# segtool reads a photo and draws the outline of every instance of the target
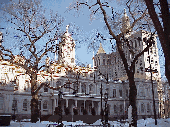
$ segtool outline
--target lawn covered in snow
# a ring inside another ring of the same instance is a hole
[[[138,120],[138,127],[146,127],[144,126],[151,127],[170,127],[170,118],[166,119],[158,119],[157,121],[157,125],[154,124],[154,119],[150,118],[145,119],[147,120],[142,119]],[[53,124],[57,125],[57,123],[46,121],[39,122],[39,120],[37,123],[25,122],[17,122],[11,121],[10,126],[8,127],[48,127],[49,124]],[[89,126],[90,125],[85,123],[84,123],[81,121],[71,122],[63,121],[64,126],[68,127],[72,125],[72,126],[77,125],[85,125]],[[110,125],[114,125],[114,127],[128,127],[128,123],[121,123],[118,121],[109,121]],[[102,126],[101,121],[100,119],[95,122],[96,123],[90,124],[91,125],[99,125],[101,124]]]

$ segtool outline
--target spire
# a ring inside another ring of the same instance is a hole
[[[66,29],[67,34],[68,32],[69,24],[68,26],[67,24]]]
[[[126,9],[124,7],[124,16],[127,17]]]
[[[100,46],[98,50],[97,54],[104,53],[106,53],[103,48],[101,43],[100,42]]]
[[[124,16],[122,18],[122,25],[121,32],[126,32],[127,28],[128,30],[130,26],[130,23],[129,16],[127,16],[126,9],[124,9]]]

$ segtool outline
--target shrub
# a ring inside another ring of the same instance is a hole
[[[67,108],[69,107],[65,108],[65,113],[66,115],[70,114],[69,108]]]
[[[100,111],[100,115],[104,115],[104,113],[103,108],[101,113]]]
[[[87,114],[87,110],[85,108],[83,111],[83,115],[86,115]]]
[[[58,107],[56,107],[54,112],[55,114],[56,115],[60,115],[58,114],[62,113],[62,109]]]
[[[78,110],[75,108],[73,108],[74,115],[78,115]]]
[[[96,114],[95,109],[93,107],[91,110],[91,113],[94,117]]]

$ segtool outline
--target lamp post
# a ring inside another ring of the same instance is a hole
[[[102,78],[103,80],[102,75],[100,75],[101,83],[101,92],[100,90],[101,98],[101,122],[103,122],[103,115],[104,113],[103,114],[102,101],[102,95],[103,97],[102,88]]]
[[[150,72],[151,74],[151,80],[152,88],[153,102],[153,109],[155,121],[155,125],[157,125],[156,111],[155,106],[154,92],[153,86],[152,73],[156,73],[159,72],[155,69],[156,70],[152,70],[150,60],[150,56],[147,57],[149,58],[150,70],[147,69],[149,68],[144,68],[147,70],[144,72]]]
[[[105,107],[105,125],[108,125],[108,106],[107,108],[108,95],[107,90],[106,93],[104,95]]]
[[[42,95],[40,93],[39,98],[39,105],[38,103],[39,107],[39,113],[40,123],[41,121],[41,105]]]
[[[59,113],[59,117],[58,124],[62,125],[62,103],[61,105],[62,101],[62,94],[61,89],[59,89],[58,98],[59,99],[58,103]]]
[[[99,72],[101,74],[97,75],[100,76],[101,84],[101,92],[100,90],[101,98],[101,121],[103,124],[103,116],[104,114],[102,106],[102,99],[103,93],[102,88],[102,84],[103,76],[106,80],[107,85],[108,83],[108,75],[107,73],[107,77],[103,75],[103,74]]]
[[[16,115],[15,117],[15,112],[17,109],[17,103],[15,97],[13,100],[12,110],[14,111],[14,114],[12,118],[15,122]]]
[[[161,98],[162,90],[159,90],[158,93],[160,97],[159,100],[160,98],[159,102],[160,110],[159,117],[161,118],[162,113],[161,112]]]

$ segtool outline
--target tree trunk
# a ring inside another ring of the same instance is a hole
[[[38,94],[34,94],[36,93],[34,92],[37,88],[37,83],[36,85],[37,78],[37,74],[36,73],[32,73],[31,78],[31,97],[32,95],[31,104],[31,121],[32,123],[36,123],[38,120],[39,116],[38,101]]]
[[[137,90],[134,79],[134,73],[132,72],[131,71],[129,77],[128,75],[129,81],[129,89],[130,87],[129,92],[129,105],[133,106],[132,107],[132,115],[133,119],[132,117],[133,120],[131,124],[128,126],[130,127],[134,126],[132,127],[137,127],[137,109],[136,102],[137,94]]]
[[[161,14],[163,15],[161,15],[164,27],[164,29],[162,26],[156,13],[153,2],[152,0],[145,0],[148,10],[148,11],[150,15],[150,17],[152,20],[156,30],[159,37],[160,42],[163,50],[163,52],[165,56],[165,74],[167,78],[169,83],[170,83],[170,28],[169,30],[170,26],[170,13],[167,5],[168,5],[166,0],[163,0],[163,2],[160,1],[161,7]]]

